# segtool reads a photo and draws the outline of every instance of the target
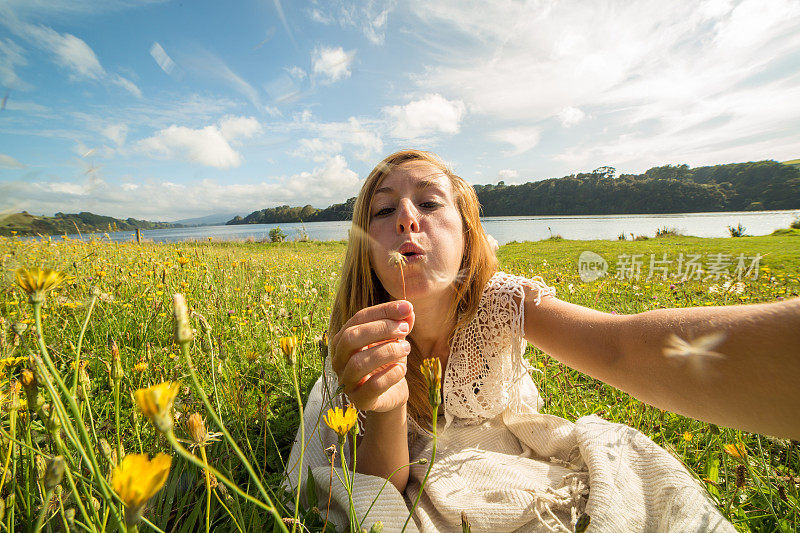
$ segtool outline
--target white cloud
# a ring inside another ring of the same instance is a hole
[[[318,7],[310,9],[308,13],[311,19],[316,22],[327,25],[337,22],[343,28],[354,27],[360,29],[368,40],[377,45],[383,44],[389,15],[394,9],[397,3],[393,0],[370,0],[364,1],[341,0],[334,2],[324,2],[328,10],[324,11]]]
[[[244,96],[258,110],[274,116],[280,115],[279,111],[275,108],[263,105],[259,91],[237,74],[217,55],[207,50],[198,47],[191,53],[182,53],[179,58],[181,66],[205,77],[209,77],[227,85]]]
[[[324,165],[309,172],[304,172],[291,176],[285,183],[289,192],[293,193],[295,198],[314,198],[316,204],[319,205],[320,200],[326,200],[326,206],[334,200],[348,197],[357,194],[360,185],[358,175],[348,168],[345,157],[338,155],[327,161]]]
[[[323,76],[330,82],[335,82],[341,79],[348,78],[351,74],[349,69],[355,54],[354,52],[345,52],[342,47],[335,48],[317,47],[312,53],[312,66],[314,74]]]
[[[466,110],[464,103],[458,100],[450,101],[438,94],[429,94],[421,99],[413,101],[403,106],[393,106],[384,108],[384,112],[394,121],[392,133],[394,137],[408,140],[424,138],[428,136],[440,133],[456,134],[460,129],[460,124]]]
[[[540,129],[533,127],[518,127],[497,131],[492,133],[491,137],[500,142],[512,145],[514,149],[510,152],[506,152],[507,155],[519,155],[528,151],[535,147],[539,142],[541,134]]]
[[[564,108],[558,113],[558,117],[563,127],[570,127],[579,123],[585,119],[586,115],[581,109],[575,107],[569,106]]]
[[[333,23],[334,21],[333,17],[327,15],[318,9],[309,9],[309,15],[312,20],[319,23],[327,25]]]
[[[218,125],[212,125],[197,129],[174,125],[161,130],[151,137],[138,141],[136,149],[151,156],[169,159],[178,159],[218,168],[240,167],[243,159],[241,155],[231,147],[231,143],[242,137],[251,137],[261,131],[261,126],[255,119],[247,117],[226,117],[220,121]]]
[[[87,43],[71,34],[61,34],[46,26],[31,26],[27,27],[32,38],[53,52],[61,65],[73,72],[75,76],[98,80],[104,76],[105,72],[93,50]]]
[[[300,139],[296,149],[289,154],[293,156],[310,159],[316,162],[325,161],[333,155],[342,151],[342,144],[334,140],[317,138],[309,139]]]
[[[297,80],[302,80],[307,77],[307,73],[301,68],[297,66],[293,66],[289,68],[288,67],[287,71],[291,77]]]
[[[352,146],[355,150],[355,154],[357,158],[368,162],[374,154],[383,150],[383,143],[379,135],[372,129],[354,117],[350,117],[346,122],[337,122],[317,124],[315,129],[330,139],[334,139],[342,143]]]
[[[60,33],[47,26],[30,24],[19,20],[7,11],[0,14],[1,21],[11,32],[28,41],[34,45],[53,54],[55,61],[64,68],[70,72],[70,77],[75,80],[80,80],[84,79],[109,82],[122,87],[138,98],[142,96],[141,90],[131,81],[117,74],[110,75],[102,66],[94,51],[85,41],[69,33]],[[2,73],[2,66],[0,66],[0,73]]]
[[[234,141],[239,138],[249,138],[262,132],[262,126],[254,117],[239,117],[229,116],[222,119],[219,123],[219,129],[222,136],[229,141]]]
[[[23,164],[14,158],[8,155],[4,154],[0,154],[0,168],[25,168],[26,165]]]
[[[27,63],[22,50],[18,45],[9,39],[0,39],[0,85],[11,89],[26,90],[30,89],[31,85],[23,81],[16,73],[16,67],[21,66],[25,66]]]
[[[377,130],[384,126],[380,122],[353,117],[341,122],[324,122],[316,121],[310,110],[306,109],[302,113],[295,115],[293,122],[285,125],[291,130],[300,131],[303,136],[309,135],[315,137],[310,139],[304,137],[299,143],[299,147],[289,154],[299,157],[310,157],[316,161],[329,157],[340,151],[346,146],[357,159],[367,162],[372,162],[376,154],[383,151],[383,142]]]
[[[127,125],[123,124],[113,124],[106,127],[102,129],[101,133],[119,146],[123,145],[125,141],[127,135],[128,129]]]
[[[130,80],[119,75],[111,75],[111,82],[125,89],[138,98],[142,98],[142,92],[137,85]]]
[[[720,144],[728,148],[745,146],[740,130],[730,127],[731,121],[749,131],[776,136],[776,146],[783,145],[783,138],[797,138],[800,112],[791,100],[800,83],[795,66],[800,42],[800,3],[791,0],[716,2],[677,1],[673,2],[613,0],[601,3],[522,3],[511,0],[499,0],[489,3],[466,3],[455,0],[428,2],[416,0],[409,7],[419,23],[411,27],[421,39],[436,30],[441,46],[431,49],[426,69],[414,78],[421,90],[436,91],[464,101],[473,116],[492,121],[500,131],[508,128],[504,124],[526,122],[533,128],[541,128],[543,136],[552,125],[568,126],[592,116],[593,139],[584,142],[579,132],[555,137],[560,143],[579,142],[580,146],[561,146],[562,154],[578,154],[588,146],[603,152],[603,146],[614,146],[628,158],[645,144],[653,151],[639,154],[639,161],[662,162],[653,159],[658,152],[671,162],[681,153],[721,153]],[[770,92],[771,100],[748,100],[758,92]],[[775,123],[771,108],[780,107],[784,115]],[[751,90],[773,82],[780,83],[762,91]],[[676,151],[670,154],[657,147],[671,145]],[[512,143],[519,154],[526,150],[524,145]],[[654,141],[641,143],[631,141],[640,138]]]
[[[498,180],[503,181],[510,180],[514,180],[519,177],[519,172],[515,170],[509,169],[503,169],[498,172]]]

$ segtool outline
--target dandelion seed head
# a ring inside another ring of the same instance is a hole
[[[406,257],[402,255],[399,251],[394,250],[389,252],[389,263],[396,266],[400,266],[405,265],[407,261]]]

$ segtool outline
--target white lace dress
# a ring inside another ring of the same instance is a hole
[[[538,277],[529,279],[498,272],[485,287],[476,317],[454,337],[443,379],[444,401],[438,426],[437,455],[409,530],[461,532],[461,512],[465,512],[473,531],[573,531],[576,519],[584,512],[592,519],[589,531],[736,531],[718,512],[705,491],[676,459],[635,429],[588,415],[574,422],[538,412],[542,404],[523,355],[526,344],[524,337],[524,286],[530,287],[537,306],[543,297],[555,297],[555,290]],[[301,470],[299,466],[300,450],[299,431],[287,464],[289,488],[296,486],[301,471],[305,483],[309,466],[314,476],[321,514],[325,515],[331,468],[324,450],[337,442],[337,436],[320,419],[331,405],[340,405],[339,398],[329,399],[338,384],[328,361],[326,369],[310,393],[304,416],[307,437]],[[365,519],[365,515],[386,480],[358,473],[355,478],[354,509],[366,528],[381,519],[385,531],[400,531],[427,471],[427,465],[413,465],[403,495],[388,482]],[[432,456],[432,435],[409,419],[409,453],[412,461]],[[349,505],[346,491],[334,474],[330,518],[340,531],[346,527]],[[337,456],[335,467],[342,465]]]

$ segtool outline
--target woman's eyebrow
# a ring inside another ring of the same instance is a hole
[[[430,187],[434,188],[437,192],[444,193],[437,180],[433,179],[431,180],[427,180],[421,181],[416,184],[415,189],[419,190],[424,189]],[[393,188],[386,186],[377,189],[374,194],[376,195],[380,193],[386,193],[388,194],[397,192]]]

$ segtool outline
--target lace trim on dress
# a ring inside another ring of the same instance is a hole
[[[543,296],[555,294],[555,288],[547,285],[541,277],[528,278],[498,272],[489,281],[483,292],[478,311],[472,321],[458,332],[453,340],[443,382],[445,427],[449,426],[454,418],[463,419],[464,423],[471,424],[495,417],[507,406],[512,398],[514,386],[527,371],[528,366],[524,362],[523,355],[526,344],[524,337],[524,316],[525,286],[533,290],[534,305],[539,305]]]

